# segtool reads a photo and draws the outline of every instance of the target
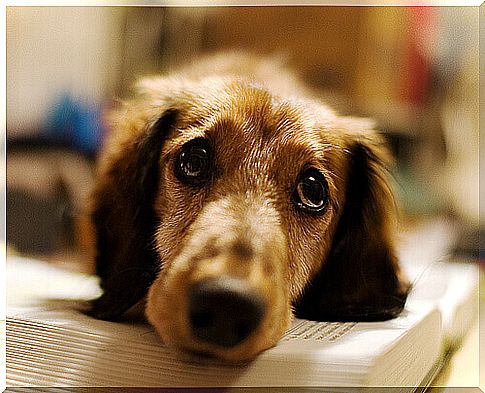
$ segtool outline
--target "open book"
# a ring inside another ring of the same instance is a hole
[[[414,283],[414,288],[402,316],[386,322],[360,323],[319,323],[297,319],[277,346],[264,352],[253,361],[243,365],[229,366],[213,360],[193,357],[165,347],[151,326],[142,322],[130,321],[118,323],[95,320],[78,311],[76,300],[92,298],[100,294],[95,277],[60,270],[38,261],[10,256],[7,261],[7,386],[126,386],[191,387],[280,387],[284,386],[305,387],[328,387],[332,391],[352,391],[364,386],[402,386],[404,391],[412,391],[419,385],[426,384],[440,362],[445,349],[461,338],[476,314],[478,295],[478,271],[476,266],[444,263],[439,263],[419,272],[408,269]]]

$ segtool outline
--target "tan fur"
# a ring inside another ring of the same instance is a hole
[[[94,196],[94,206],[116,187],[120,176],[131,166],[138,141],[166,110],[176,110],[178,115],[174,124],[167,133],[159,158],[159,178],[153,208],[159,224],[153,236],[153,243],[160,261],[161,269],[148,291],[145,314],[167,344],[193,351],[206,352],[231,361],[247,359],[276,344],[288,327],[293,317],[293,307],[311,280],[323,266],[332,246],[334,234],[346,203],[351,150],[356,143],[363,145],[380,159],[373,171],[380,173],[380,162],[386,162],[387,155],[380,138],[372,129],[372,123],[364,119],[341,117],[313,97],[294,76],[279,68],[276,61],[221,55],[173,75],[144,79],[138,84],[136,96],[113,115],[113,129],[100,159],[98,182]],[[192,284],[204,279],[219,276],[236,277],[243,280],[264,299],[267,309],[263,322],[249,338],[234,348],[222,348],[201,342],[192,337],[187,318],[187,291]],[[180,184],[173,172],[174,160],[183,143],[199,136],[208,137],[215,151],[216,174],[210,186],[197,191]],[[290,200],[299,173],[306,166],[316,167],[325,175],[329,186],[330,202],[323,215],[306,215],[296,211]],[[375,238],[368,241],[392,246],[393,202],[384,177],[381,177],[383,193],[377,197],[383,204],[382,228],[375,228]],[[130,237],[130,221],[123,221],[124,208],[121,197],[110,196],[118,205],[119,221],[113,218],[110,225]],[[399,275],[395,259],[391,258],[392,269]],[[400,292],[407,291],[404,283]]]

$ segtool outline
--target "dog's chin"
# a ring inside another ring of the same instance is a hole
[[[192,356],[192,358],[202,362],[209,361],[217,363],[240,364],[248,363],[253,360],[264,351],[273,347],[277,344],[277,340],[272,341],[268,340],[264,342],[255,342],[260,341],[256,336],[255,339],[229,349],[208,346],[194,341],[186,343],[183,345],[178,345],[174,343],[171,346]]]
[[[254,359],[260,354],[266,350],[275,346],[289,325],[289,321],[281,321],[282,328],[270,337],[260,332],[256,332],[243,342],[230,348],[225,348],[220,346],[207,344],[192,337],[185,337],[177,333],[181,331],[180,327],[165,323],[160,320],[155,321],[153,317],[148,317],[149,321],[155,328],[165,345],[188,356],[194,360],[204,362],[210,361],[215,362],[222,362],[231,364],[246,363]]]
[[[219,344],[202,340],[196,335],[190,327],[190,323],[187,311],[187,302],[180,299],[186,299],[183,293],[169,294],[160,281],[156,281],[149,290],[145,312],[147,319],[155,328],[164,343],[168,346],[191,356],[193,358],[199,356],[201,361],[206,361],[211,358],[228,363],[242,363],[252,360],[262,352],[276,345],[289,326],[293,317],[289,307],[280,307],[281,312],[277,314],[273,312],[267,312],[257,327],[245,338],[236,344],[228,343],[223,341]],[[177,297],[178,301],[173,300]]]

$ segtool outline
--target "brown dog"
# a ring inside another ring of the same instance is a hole
[[[409,285],[401,278],[392,244],[395,205],[386,178],[387,155],[381,139],[366,120],[339,116],[308,93],[294,77],[272,61],[234,55],[220,55],[176,74],[143,80],[138,86],[136,97],[126,103],[114,116],[113,129],[101,156],[94,198],[93,216],[97,240],[97,273],[101,277],[104,295],[93,303],[92,316],[115,320],[134,304],[146,298],[146,315],[167,344],[192,351],[211,354],[230,361],[248,359],[277,343],[295,315],[314,320],[378,320],[395,317],[404,306]]]

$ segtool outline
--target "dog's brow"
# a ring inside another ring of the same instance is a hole
[[[235,119],[227,117],[221,117],[213,120],[212,124],[207,128],[207,133],[213,133],[224,132],[225,130],[232,129],[234,130],[241,129],[243,125],[238,123],[240,122]]]
[[[301,157],[302,159],[324,163],[325,154],[324,153],[329,148],[315,138],[311,137],[311,135],[304,135],[306,134],[302,129],[298,133],[285,131],[275,143],[281,144],[285,150],[291,152],[295,156]]]

